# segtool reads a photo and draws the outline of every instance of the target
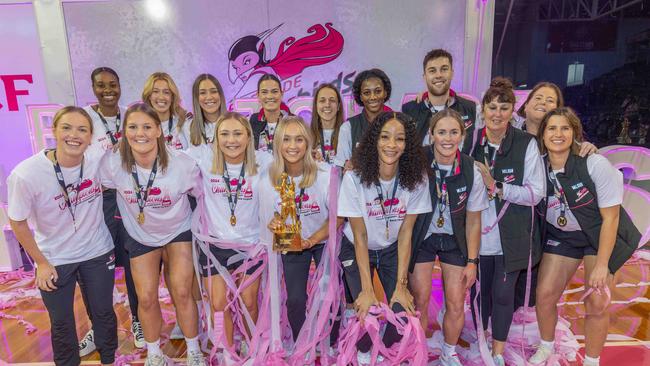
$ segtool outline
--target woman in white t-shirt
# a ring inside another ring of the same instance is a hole
[[[352,158],[354,170],[345,173],[341,186],[338,203],[338,216],[348,218],[339,256],[358,317],[364,319],[371,306],[379,303],[372,285],[372,273],[376,270],[390,305],[394,311],[405,311],[411,315],[414,311],[413,298],[408,289],[408,266],[410,257],[412,229],[418,214],[431,212],[431,201],[428,197],[428,180],[426,176],[423,153],[418,140],[415,125],[406,114],[393,112],[385,112],[378,115],[363,137]],[[358,343],[358,361],[362,364],[370,363],[370,338],[366,335]],[[389,346],[400,338],[394,327],[389,326],[384,335],[384,343]]]
[[[155,72],[148,77],[145,83],[142,94],[142,101],[147,104],[155,110],[161,122],[161,126],[164,139],[167,146],[173,149],[180,150],[186,150],[189,146],[188,136],[183,133],[185,124],[190,115],[180,104],[181,97],[178,88],[170,75],[164,72]]]
[[[192,103],[194,112],[191,121],[187,121],[183,126],[183,134],[191,146],[198,146],[202,144],[211,144],[215,136],[216,124],[217,119],[227,111],[224,91],[218,79],[211,74],[205,73],[198,76],[195,80],[192,87]]]
[[[117,190],[117,201],[124,225],[130,237],[125,246],[129,253],[131,265],[139,300],[139,315],[148,351],[146,365],[163,365],[168,362],[160,349],[160,333],[162,322],[158,293],[161,259],[169,274],[167,284],[176,308],[177,320],[184,334],[188,349],[187,358],[188,364],[205,365],[204,359],[198,345],[198,312],[191,295],[193,273],[190,223],[192,214],[187,194],[200,192],[200,172],[195,162],[187,154],[166,147],[158,114],[146,103],[138,103],[127,109],[119,151],[108,156],[103,163],[103,185]]]
[[[324,163],[317,163],[311,155],[313,143],[311,133],[301,117],[290,116],[284,118],[277,127],[273,150],[273,162],[266,176],[262,179],[261,196],[265,198],[260,204],[261,221],[268,223],[268,230],[263,230],[261,237],[263,242],[271,243],[273,239],[272,231],[281,228],[283,223],[277,214],[281,209],[281,198],[275,187],[282,184],[282,174],[286,172],[286,183],[292,182],[295,186],[296,214],[301,226],[302,251],[282,253],[282,257],[285,286],[287,291],[286,309],[294,340],[295,341],[305,320],[307,301],[307,286],[312,259],[319,266],[328,235],[328,206],[330,175],[331,167]]]
[[[121,93],[120,83],[118,74],[112,69],[107,67],[98,67],[91,74],[93,91],[97,99],[97,104],[92,104],[83,108],[92,117],[93,131],[93,136],[90,148],[98,149],[102,151],[110,150],[120,142],[122,121],[125,111],[119,104]],[[115,245],[115,257],[116,266],[124,268],[125,281],[131,315],[131,329],[135,348],[144,348],[144,338],[137,314],[138,301],[130,267],[129,258],[124,248],[124,239],[127,235],[121,220],[116,201],[116,193],[114,189],[103,189],[103,203],[104,219]],[[91,328],[79,343],[79,352],[82,357],[93,352],[96,348],[93,339],[93,332]],[[84,303],[88,303],[86,296],[82,293]],[[92,315],[88,310],[88,315],[92,322]]]
[[[223,328],[213,341],[220,342],[216,346],[224,349],[224,360],[232,360],[233,331],[233,317],[243,320],[237,324],[245,324],[245,314],[232,314],[233,305],[227,305],[232,299],[227,297],[230,284],[235,283],[240,286],[251,278],[247,275],[256,274],[256,279],[241,290],[240,298],[243,302],[252,320],[256,322],[258,311],[257,301],[260,282],[259,262],[263,247],[259,245],[260,223],[258,213],[261,175],[270,165],[272,155],[254,150],[252,133],[248,120],[237,112],[226,112],[217,119],[212,143],[189,147],[188,152],[197,162],[202,174],[203,197],[199,198],[192,229],[199,245],[198,261],[204,285],[210,298],[212,314],[220,314],[223,318]],[[246,270],[235,278],[232,273],[242,266],[246,265]],[[213,319],[216,328],[220,319]],[[239,328],[239,332],[244,333],[248,330]],[[236,289],[230,289],[230,295],[234,293]]]
[[[8,214],[11,226],[17,239],[36,264],[36,283],[49,314],[54,362],[58,365],[80,364],[78,344],[73,308],[75,287],[78,280],[88,300],[87,305],[93,316],[94,341],[99,351],[102,364],[113,364],[117,345],[117,323],[111,300],[114,284],[115,258],[110,234],[104,222],[102,211],[102,191],[100,173],[100,163],[103,153],[97,149],[87,149],[92,139],[93,127],[90,116],[81,108],[70,106],[61,109],[54,115],[53,128],[56,145],[55,150],[44,150],[18,164],[7,179],[8,191]]]
[[[584,262],[585,296],[585,356],[584,365],[593,366],[599,364],[599,357],[607,337],[609,322],[608,308],[614,288],[614,275],[637,247],[641,236],[621,205],[624,193],[623,176],[604,156],[593,154],[585,158],[579,156],[582,128],[579,118],[570,108],[559,108],[549,111],[540,123],[538,135],[542,152],[546,152],[546,177],[549,186],[546,203],[546,234],[543,254],[538,275],[536,312],[540,331],[541,344],[529,362],[542,365],[554,352],[555,329],[558,317],[557,305],[566,287],[575,274],[580,264]]]
[[[443,277],[445,309],[442,325],[444,340],[442,344],[441,364],[447,366],[461,365],[455,350],[465,320],[464,305],[467,290],[471,288],[477,276],[478,258],[481,235],[481,211],[489,207],[486,190],[479,170],[471,157],[460,152],[459,147],[465,136],[464,122],[460,114],[451,108],[447,108],[433,115],[430,121],[429,134],[430,148],[427,148],[427,165],[431,167],[429,178],[430,197],[433,208],[432,214],[420,215],[416,223],[413,238],[413,252],[410,268],[412,272],[410,276],[411,288],[415,298],[416,307],[420,312],[420,320],[424,330],[428,329],[428,309],[432,286],[431,281],[435,259],[439,259]],[[436,341],[430,338],[430,343]]]
[[[332,84],[327,83],[321,85],[316,89],[313,100],[312,111],[312,117],[310,125],[314,140],[314,148],[313,153],[317,161],[323,161],[329,164],[334,164],[338,140],[339,131],[343,121],[343,108],[342,99],[338,89]]]

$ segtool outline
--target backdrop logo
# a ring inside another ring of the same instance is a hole
[[[247,35],[234,42],[230,48],[228,55],[229,60],[228,75],[230,82],[238,87],[234,99],[254,96],[256,92],[257,82],[261,76],[267,73],[276,75],[281,80],[286,80],[299,74],[308,67],[323,65],[335,60],[343,51],[344,39],[340,32],[333,28],[331,22],[324,25],[316,24],[307,29],[308,36],[297,39],[291,36],[286,38],[281,42],[276,54],[269,60],[266,55],[266,39],[282,25],[281,24],[256,35]]]

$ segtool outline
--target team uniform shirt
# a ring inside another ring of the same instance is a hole
[[[536,139],[531,139],[526,151],[522,186],[515,185],[504,182],[502,196],[504,200],[516,204],[530,206],[534,206],[546,195],[546,180],[544,168],[544,164],[539,152]],[[482,234],[484,230],[495,223],[497,219],[498,212],[496,210],[495,200],[489,201],[489,208],[482,211],[481,218],[482,230],[480,255],[503,255],[499,229],[499,224],[486,234]],[[499,145],[488,143],[491,148],[498,149]],[[532,191],[532,198],[528,189],[526,185],[530,187]]]
[[[45,154],[44,150],[18,164],[7,179],[8,191],[8,215],[11,220],[18,221],[27,220],[34,233],[34,237],[39,249],[53,266],[77,263],[92,259],[107,253],[113,249],[113,242],[104,221],[102,206],[103,202],[100,172],[100,163],[103,153],[98,149],[88,149],[84,155],[83,166],[83,176],[80,181],[81,165],[72,168],[60,167],[66,185],[74,219],[67,205],[55,172],[53,163]]]
[[[334,164],[341,167],[345,166],[345,162],[351,159],[353,150],[352,141],[351,125],[348,119],[341,126],[339,130],[338,140],[337,147],[334,159]]]
[[[206,121],[204,121],[204,139],[207,140],[206,144],[211,144],[214,140],[216,129],[216,123],[209,123]],[[181,131],[182,137],[188,144],[187,146],[190,147],[192,145],[191,141],[191,126],[194,121],[193,119],[187,119],[184,124]]]
[[[200,191],[200,171],[194,160],[184,152],[173,150],[168,148],[169,162],[165,171],[159,166],[144,208],[145,222],[141,226],[137,221],[139,209],[135,188],[135,184],[131,171],[127,171],[123,168],[119,152],[107,155],[102,163],[102,184],[108,188],[113,188],[117,190],[117,203],[125,227],[129,235],[138,242],[144,245],[152,247],[161,247],[169,243],[173,238],[186,231],[190,230],[191,218],[191,210],[187,194],[192,192],[196,197]],[[136,165],[138,180],[144,194],[145,188],[148,182],[151,170],[142,168]]]
[[[302,239],[307,239],[320,229],[328,218],[329,212],[328,202],[329,198],[329,187],[331,168],[327,163],[319,163],[318,166],[317,178],[313,185],[304,189],[302,197],[300,196],[302,176],[293,177],[292,179],[295,185],[296,203],[296,210],[301,222],[301,235]],[[260,204],[260,223],[265,229],[262,231],[261,240],[266,243],[272,243],[272,232],[265,228],[274,217],[274,212],[281,212],[281,199],[279,193],[271,182],[267,172],[262,180],[260,188],[261,195],[259,196],[264,198]],[[292,222],[288,218],[286,222]]]
[[[104,116],[109,131],[107,131],[106,126],[102,120],[100,114],[89,105],[83,108],[91,117],[93,126],[93,133],[90,148],[98,148],[103,151],[111,149],[113,144],[107,132],[111,133],[118,141],[121,137],[121,130],[123,126],[126,111],[123,107],[119,107],[120,121],[120,125],[117,127],[117,116],[107,117]]]
[[[473,167],[474,174],[471,191],[467,203],[466,210],[474,212],[483,211],[489,207],[489,202],[486,190],[480,171],[475,164]],[[453,235],[452,221],[449,207],[446,207],[443,213],[444,222],[443,227],[439,228],[436,223],[439,216],[438,206],[434,206],[433,209],[434,216],[426,234],[425,239],[429,237],[432,234],[446,234]],[[452,165],[448,165],[438,164],[439,169],[443,172],[448,172],[452,169]],[[435,184],[434,182],[430,182],[430,184]]]
[[[349,170],[344,176],[340,189],[338,201],[338,217],[363,217],[367,233],[369,250],[378,250],[388,247],[397,240],[399,230],[407,214],[418,214],[431,212],[432,208],[427,178],[412,191],[405,190],[399,185],[393,198],[392,194],[395,181],[395,177],[389,181],[380,180],[380,184],[384,201],[380,202],[379,196],[375,185],[366,186],[361,183],[359,176]],[[354,242],[353,232],[350,223],[346,222],[344,229],[344,234],[349,241]],[[386,236],[386,218],[388,222],[389,232],[388,239]],[[381,204],[385,205],[383,210]]]
[[[211,173],[214,156],[212,144],[203,144],[198,146],[192,146],[187,152],[197,163],[201,172],[205,207],[203,218],[207,224],[207,233],[202,233],[220,240],[250,243],[258,242],[260,227],[265,228],[266,225],[259,222],[259,213],[260,197],[265,197],[260,192],[260,180],[272,161],[272,156],[268,153],[256,151],[255,156],[258,172],[253,176],[244,175],[235,208],[236,226],[231,226],[230,221],[231,214],[224,175]],[[230,164],[226,164],[228,174],[230,191],[233,198],[237,188],[239,178],[243,164]],[[201,214],[197,209],[195,215]]]
[[[622,204],[624,192],[623,179],[622,173],[611,165],[611,164],[603,155],[593,154],[587,157],[587,167],[589,175],[593,181],[596,189],[597,202],[599,208],[606,208]],[[561,204],[559,198],[554,195],[548,197],[548,207],[546,217],[546,221],[561,231],[581,231],[580,225],[568,206],[566,207],[565,216],[567,222],[566,226],[562,227],[557,224],[557,220],[561,213]],[[560,170],[553,170],[554,174],[564,172],[564,168]]]
[[[317,148],[321,153],[325,162],[329,164],[334,164],[335,159],[336,155],[336,151],[334,149],[332,144],[334,129],[322,129],[322,137],[323,141],[322,146],[318,144]]]
[[[170,127],[170,120],[164,121],[161,124],[163,135],[165,141],[167,146],[172,149],[179,150],[186,150],[189,146],[189,135],[186,135],[183,131],[184,128],[179,129],[178,126],[179,119],[176,115],[171,117],[171,130]],[[186,119],[184,126],[188,124],[189,120]]]

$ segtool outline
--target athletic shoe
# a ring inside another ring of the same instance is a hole
[[[552,349],[546,346],[544,346],[540,344],[537,349],[536,353],[529,359],[529,362],[533,364],[534,365],[540,365],[546,362],[547,359],[552,355],[553,351]]]
[[[170,337],[168,337],[172,340],[181,340],[185,338],[177,322],[174,327],[170,333]]]
[[[462,364],[459,359],[457,354],[455,353],[449,356],[446,356],[444,352],[443,352],[440,357],[440,362],[442,366],[462,366]]]
[[[505,366],[505,361],[502,354],[498,354],[500,355],[495,355],[493,356],[493,360],[496,366]]]
[[[366,352],[357,351],[357,361],[359,365],[370,365],[372,360],[371,353],[370,351]],[[382,355],[378,355],[375,363],[379,363],[384,361],[384,357]]]
[[[83,357],[95,351],[96,350],[96,346],[94,342],[94,334],[92,329],[90,330],[89,330],[81,341],[78,346],[79,348],[79,357]]]
[[[139,349],[142,349],[146,346],[145,341],[142,329],[141,324],[139,321],[133,320],[132,319],[131,330],[133,337],[134,346]]]
[[[166,366],[170,363],[168,363],[168,359],[166,356],[157,354],[148,354],[146,360],[144,364],[144,366]]]
[[[187,357],[186,365],[189,366],[206,366],[205,358],[204,357],[201,351],[191,351],[193,352],[188,352]]]

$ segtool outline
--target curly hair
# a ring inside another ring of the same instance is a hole
[[[406,137],[405,149],[400,158],[398,164],[399,183],[402,188],[411,191],[416,188],[417,185],[423,181],[426,171],[425,156],[418,138],[418,134],[413,119],[409,116],[403,113],[397,112],[382,112],[370,126],[368,130],[361,139],[359,146],[354,150],[352,161],[354,168],[354,172],[360,177],[361,183],[367,186],[379,183],[379,156],[377,146],[380,134],[385,124],[392,120],[396,120],[404,126]]]
[[[382,83],[386,92],[386,98],[384,101],[384,103],[390,99],[392,89],[391,82],[385,72],[377,68],[372,68],[374,69],[365,70],[359,73],[354,79],[352,89],[355,101],[359,106],[363,106],[361,99],[361,91],[362,83],[367,80],[371,78],[375,78],[379,79]]]

